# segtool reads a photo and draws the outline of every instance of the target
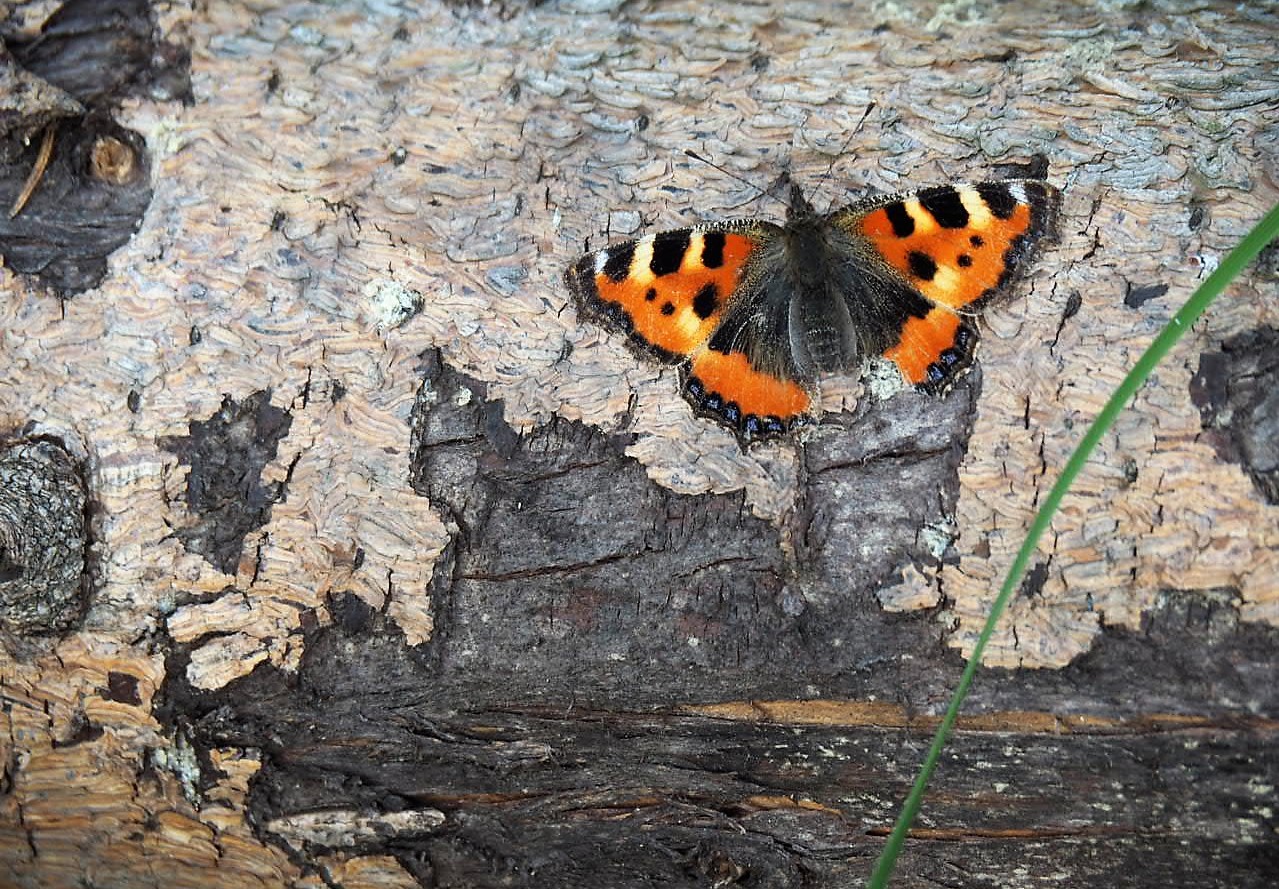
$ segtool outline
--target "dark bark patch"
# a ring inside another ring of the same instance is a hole
[[[0,92],[9,87],[11,108],[0,122],[0,256],[14,273],[32,276],[64,298],[98,285],[106,273],[108,255],[134,235],[152,196],[145,141],[112,121],[113,110],[129,95],[191,101],[188,51],[158,39],[153,12],[146,0],[72,0],[56,9],[33,40],[0,35]],[[49,162],[22,210],[11,220],[10,213],[37,164],[41,146],[51,136]],[[66,98],[60,103],[48,100],[53,93]]]
[[[51,745],[54,749],[58,749],[76,746],[80,744],[97,740],[104,734],[104,729],[90,720],[86,712],[81,708],[73,711],[69,719],[65,732],[62,737],[53,739]]]
[[[161,446],[177,455],[180,462],[190,467],[186,492],[187,509],[195,519],[191,525],[175,529],[175,533],[189,551],[198,553],[225,574],[235,574],[246,534],[268,522],[272,505],[285,496],[285,482],[262,483],[261,475],[265,465],[276,457],[279,441],[288,433],[292,416],[270,404],[270,391],[259,391],[239,403],[225,396],[219,410],[208,420],[189,423],[190,435],[161,439]]]
[[[377,612],[361,598],[349,592],[343,592],[329,597],[329,611],[334,621],[349,635],[355,635],[366,632],[370,629],[374,622]]]
[[[1190,387],[1192,399],[1199,408],[1206,435],[1221,458],[1241,465],[1268,503],[1279,504],[1279,328],[1261,328],[1234,337],[1224,342],[1218,351],[1204,353]]]
[[[0,252],[7,267],[19,274],[32,276],[62,296],[70,296],[98,285],[107,272],[107,257],[134,235],[152,196],[145,143],[137,133],[119,127],[104,117],[92,115],[54,123],[53,150],[48,166],[25,207],[12,219],[8,214],[34,167],[42,139],[37,137],[9,163],[0,162]],[[104,153],[114,160],[104,166]],[[127,153],[132,157],[126,164],[121,158]],[[127,167],[127,176],[118,176]]]
[[[739,677],[798,643],[798,629],[783,608],[785,567],[777,529],[748,515],[740,496],[685,496],[657,487],[623,450],[630,437],[615,440],[574,423],[557,422],[520,438],[502,433],[500,404],[488,401],[483,386],[434,363],[414,412],[412,482],[457,529],[453,543],[435,572],[436,634],[432,653],[459,684],[520,700],[577,689],[578,695],[651,700],[666,693],[661,687],[722,668]]]
[[[1134,286],[1130,281],[1127,285],[1124,301],[1125,306],[1134,309],[1139,308],[1147,302],[1162,296],[1170,289],[1168,284],[1159,284]]]
[[[87,568],[88,530],[87,515],[88,491],[80,463],[52,439],[0,442],[0,628],[24,636],[63,632],[79,620],[87,600],[89,578]]]
[[[872,593],[891,580],[908,564],[934,564],[948,556],[950,524],[959,492],[958,467],[966,448],[981,381],[979,368],[964,376],[945,397],[931,397],[909,390],[879,404],[864,398],[855,411],[825,419],[819,436],[814,436],[803,451],[807,479],[791,526],[802,575],[813,579],[815,597],[829,590],[841,596]],[[867,623],[864,632],[901,632]],[[903,637],[897,644],[911,645]]]
[[[1279,689],[1272,680],[1274,651],[1279,649],[1279,629],[1240,620],[1238,592],[1227,588],[1207,591],[1166,590],[1153,609],[1143,615],[1139,630],[1107,627],[1092,649],[1060,671],[986,669],[970,696],[971,710],[1049,707],[1065,712],[1097,712],[1132,718],[1145,713],[1230,714],[1235,708],[1271,719],[1279,715]]]
[[[815,682],[846,695],[909,694],[919,664],[907,652],[937,646],[942,630],[925,614],[888,616],[879,606],[874,593],[910,563],[934,563],[945,554],[958,483],[957,468],[969,430],[977,377],[971,374],[944,399],[907,394],[843,418],[805,444],[805,493],[788,527],[781,529],[750,516],[740,495],[679,495],[657,486],[624,451],[630,437],[610,438],[573,423],[557,422],[520,438],[495,421],[501,406],[487,399],[484,386],[444,367],[433,356],[413,415],[412,482],[457,529],[434,573],[435,638],[429,651],[458,694],[507,695],[514,701],[561,696],[643,707],[659,702],[732,697],[748,686],[756,694],[798,695]],[[859,665],[882,659],[887,649],[912,679],[886,671],[862,671]]]
[[[497,675],[456,695],[457,676],[423,660],[379,614],[370,621],[355,632],[341,622],[307,630],[305,654],[296,674],[264,666],[219,692],[202,692],[185,685],[183,657],[171,658],[159,719],[188,729],[202,763],[211,748],[248,747],[259,751],[264,765],[252,783],[247,809],[254,825],[311,812],[441,812],[444,820],[422,818],[421,827],[360,839],[352,854],[390,854],[421,878],[477,887],[702,885],[742,869],[756,886],[851,886],[871,865],[928,744],[929,726],[892,730],[873,725],[774,724],[683,714],[676,706],[633,708],[626,699],[627,676],[618,676],[619,702],[595,707],[575,695],[572,681],[547,669],[542,680],[558,689],[559,701],[511,701]],[[1106,631],[1095,652],[1063,671],[985,670],[967,712],[1052,713],[1064,720],[1062,729],[969,726],[954,736],[928,802],[936,836],[920,835],[908,845],[902,873],[942,874],[934,859],[962,841],[966,859],[1000,874],[1025,866],[1081,886],[1098,874],[1128,873],[1134,858],[1161,862],[1145,886],[1169,885],[1168,877],[1205,867],[1217,885],[1262,885],[1230,879],[1279,863],[1271,844],[1246,838],[1269,816],[1270,797],[1254,790],[1279,775],[1270,662],[1279,631],[1240,623],[1226,591],[1219,597],[1170,592],[1140,631]],[[939,649],[931,657],[949,663],[950,679],[934,684],[928,712],[938,713],[960,664]],[[1178,712],[1195,717],[1184,730],[1169,724]],[[737,700],[752,698],[758,684],[739,686]],[[1078,732],[1068,728],[1074,713],[1090,718]],[[705,674],[695,670],[685,684],[695,688]],[[1216,663],[1216,668],[1192,677],[1197,665]]]
[[[137,676],[119,671],[109,671],[107,677],[107,687],[101,691],[105,699],[134,706],[138,706],[142,703]]]
[[[100,108],[110,106],[131,95],[147,95],[153,98],[192,101],[189,68],[189,51],[160,40],[150,0],[71,0],[62,4],[44,23],[38,36],[30,40],[5,39],[9,48],[21,67],[70,94],[89,107]]]
[[[1019,593],[1023,598],[1032,599],[1040,596],[1049,576],[1047,562],[1038,562],[1027,572],[1022,581]]]

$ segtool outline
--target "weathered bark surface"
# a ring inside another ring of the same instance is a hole
[[[16,441],[0,450],[0,631],[13,633],[17,638],[66,630],[80,618],[90,582],[86,553],[86,492],[80,466],[54,442],[38,441]]]
[[[23,212],[0,223],[0,479],[1,567],[0,884],[23,886],[857,886],[868,874],[999,581],[1041,496],[1113,385],[1207,270],[1279,196],[1279,17],[1225,3],[1059,11],[1058,4],[731,5],[711,17],[705,3],[424,4],[412,11],[316,4],[147,4],[119,0],[5,9],[0,84],[21,84],[0,106],[0,203],[7,212],[52,125],[53,159]],[[1273,814],[1279,770],[1279,508],[1275,504],[1277,274],[1273,254],[1253,268],[1188,336],[1120,423],[1061,512],[994,648],[901,865],[901,885],[1270,885],[1279,866]],[[673,378],[574,316],[559,274],[585,247],[651,227],[776,210],[744,184],[683,157],[692,147],[766,188],[785,168],[823,202],[1042,162],[1066,194],[1061,237],[1015,298],[986,314],[979,367],[941,400],[894,390],[880,376],[826,381],[826,420],[801,440],[741,450],[728,432],[691,416]]]

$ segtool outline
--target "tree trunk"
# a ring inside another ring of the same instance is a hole
[[[1234,4],[882,4],[855,6],[566,1],[553,5],[72,2],[12,6],[0,26],[0,207],[22,206],[0,222],[0,684],[0,883],[17,886],[849,887],[865,882],[1030,518],[1091,419],[1158,329],[1279,194],[1279,16]],[[1067,499],[993,645],[897,871],[899,886],[1271,886],[1275,876],[1279,625],[1279,270],[1272,250],[1230,289],[1142,390]],[[823,379],[824,421],[795,438],[743,448],[727,429],[692,414],[673,371],[629,352],[620,336],[579,318],[561,282],[567,264],[614,238],[747,214],[782,219],[766,191],[787,171],[821,210],[866,193],[1040,171],[1064,192],[1060,235],[1012,298],[984,314],[979,364],[942,398],[846,378]]]

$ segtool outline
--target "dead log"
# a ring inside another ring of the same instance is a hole
[[[19,886],[856,886],[868,875],[1001,579],[1041,496],[1113,386],[1177,306],[1279,194],[1274,12],[1221,3],[1141,8],[913,3],[845,9],[762,2],[713,10],[696,3],[426,4],[409,12],[388,6],[96,3],[13,5],[0,25],[0,208],[26,203],[0,226],[0,693],[0,884]],[[1267,886],[1274,880],[1279,578],[1275,259],[1272,252],[1232,288],[1137,398],[1060,513],[980,678],[899,870],[901,885]],[[1015,298],[985,314],[979,365],[942,399],[848,378],[824,381],[825,419],[799,439],[742,449],[727,430],[693,416],[671,372],[636,358],[616,336],[577,319],[560,274],[584,249],[643,231],[778,209],[757,194],[785,171],[833,206],[866,192],[985,177],[1040,161],[1065,196],[1060,238]],[[690,147],[745,178],[743,182],[687,160]]]

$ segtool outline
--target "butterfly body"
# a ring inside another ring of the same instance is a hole
[[[811,419],[821,375],[855,371],[870,357],[881,356],[895,363],[906,381],[926,391],[944,391],[971,362],[978,337],[971,318],[982,304],[1003,293],[1038,240],[1051,232],[1059,198],[1055,188],[1036,180],[935,187],[912,194],[870,198],[826,215],[816,212],[795,184],[785,224],[746,219],[664,232],[588,254],[566,272],[566,282],[583,313],[627,333],[632,344],[665,362],[681,364],[684,394],[697,411],[729,426],[745,441],[776,436]]]

